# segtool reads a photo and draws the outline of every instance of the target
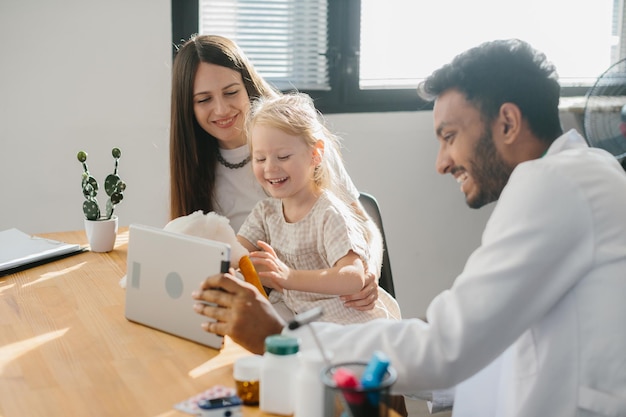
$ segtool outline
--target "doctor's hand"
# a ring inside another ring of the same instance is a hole
[[[234,269],[231,268],[228,273],[214,275],[208,278],[201,284],[200,288],[192,293],[192,297],[200,302],[195,303],[193,307],[195,312],[215,320],[206,322],[202,324],[203,329],[208,332],[230,337],[237,343],[252,353],[263,354],[265,348],[264,343],[267,336],[275,334],[280,334],[285,324],[265,297],[251,284],[236,278]],[[204,303],[213,303],[208,305]]]
[[[358,293],[350,295],[342,296],[340,297],[346,307],[361,311],[365,311],[373,309],[378,298],[378,284],[373,273],[368,272],[365,277],[365,285]]]

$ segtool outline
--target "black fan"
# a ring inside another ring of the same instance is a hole
[[[586,139],[590,146],[601,148],[611,153],[619,160],[625,159],[626,155],[626,59],[622,59],[609,67],[604,73],[599,76],[595,83],[586,94],[583,123]]]

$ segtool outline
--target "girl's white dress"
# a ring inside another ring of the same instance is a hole
[[[272,246],[281,260],[289,267],[298,270],[313,270],[330,268],[351,250],[365,260],[369,258],[369,249],[364,237],[353,224],[346,207],[331,192],[324,192],[304,218],[295,223],[289,223],[284,219],[281,200],[270,197],[260,201],[254,208],[242,226],[238,234],[254,244],[259,240],[265,241]],[[346,324],[363,322],[378,318],[400,319],[400,309],[395,299],[383,289],[378,287],[379,297],[373,310],[361,311],[345,307],[339,296],[291,290],[275,291],[270,292],[270,300],[285,319],[289,320],[294,315],[317,306],[322,306],[323,312],[322,321]]]

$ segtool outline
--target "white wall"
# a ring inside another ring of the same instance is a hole
[[[102,182],[113,166],[110,149],[118,145],[123,151],[119,172],[128,185],[124,200],[117,210],[122,226],[135,222],[161,226],[168,220],[168,141],[171,52],[170,0],[30,0],[1,0],[0,5],[0,173],[2,180],[0,199],[0,231],[14,226],[30,234],[69,230],[83,230],[81,166],[75,158],[76,151],[83,149],[89,153],[88,164],[93,175]],[[429,301],[439,292],[449,286],[478,242],[490,208],[477,211],[466,208],[463,197],[453,179],[437,175],[433,166],[437,149],[430,112],[328,115],[329,124],[345,138],[344,156],[355,183],[362,190],[375,194],[381,206],[398,299],[405,317],[423,316]]]
[[[3,186],[0,196],[0,230],[17,227],[30,234],[63,230],[77,230],[83,227],[81,180],[82,167],[75,157],[78,150],[88,151],[88,167],[101,185],[113,168],[111,148],[118,145],[122,151],[119,173],[128,186],[124,201],[116,209],[122,224],[140,221],[154,225],[163,225],[167,219],[169,98],[171,57],[171,17],[169,0],[54,0],[1,0],[0,5],[0,43],[2,62],[0,69],[0,171]],[[104,208],[105,198],[98,199]]]
[[[344,159],[357,187],[374,195],[377,199],[381,209],[396,291],[396,295],[405,317],[422,317],[428,304],[436,294],[449,287],[462,268],[468,255],[478,246],[481,233],[492,207],[487,207],[480,210],[469,209],[456,181],[450,176],[441,176],[435,172],[435,159],[438,147],[434,134],[431,112],[421,112],[333,115],[327,117],[330,124],[344,139]]]

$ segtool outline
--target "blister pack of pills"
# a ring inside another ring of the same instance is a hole
[[[198,405],[199,402],[205,400],[211,400],[219,398],[235,396],[237,389],[219,385],[216,385],[204,391],[174,405],[174,408],[180,411],[194,415],[198,415],[202,411]]]

